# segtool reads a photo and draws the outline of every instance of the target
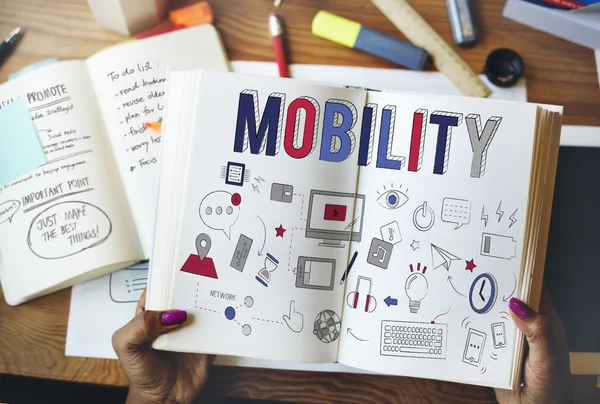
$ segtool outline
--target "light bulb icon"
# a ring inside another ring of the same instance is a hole
[[[423,274],[419,272],[415,272],[410,275],[406,280],[405,289],[407,295],[409,299],[409,308],[411,313],[417,313],[420,307],[422,299],[424,299],[427,294],[428,290],[428,284],[427,280]]]

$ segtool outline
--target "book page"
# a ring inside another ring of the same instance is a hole
[[[336,360],[339,338],[342,333],[341,315],[343,293],[342,278],[345,272],[350,238],[361,239],[363,197],[355,195],[357,172],[355,142],[366,93],[354,90],[336,89],[283,80],[229,74],[201,73],[198,87],[190,80],[184,85],[194,90],[195,101],[184,100],[195,114],[192,122],[181,123],[186,127],[193,123],[191,144],[180,145],[181,154],[175,159],[187,161],[182,178],[184,191],[180,217],[164,228],[160,220],[163,210],[167,213],[173,208],[160,205],[154,256],[160,255],[170,240],[160,237],[169,233],[175,238],[172,262],[151,261],[150,295],[157,293],[162,286],[151,283],[155,271],[169,271],[171,285],[163,307],[185,309],[194,318],[190,325],[159,340],[156,346],[166,349],[201,352],[298,362],[331,362]],[[170,121],[165,136],[188,136],[181,131],[169,135]],[[170,150],[170,139],[165,141],[165,154]],[[165,155],[165,164],[172,163]]]
[[[143,258],[139,243],[118,173],[107,142],[105,129],[84,61],[70,61],[55,64],[35,71],[0,86],[0,106],[20,97],[26,101],[48,162],[26,176],[0,188],[0,273],[5,296],[10,305],[20,303],[54,287],[93,270]]]
[[[339,361],[344,364],[377,372],[471,383],[509,388],[513,366],[512,360],[518,334],[509,314],[508,299],[518,294],[524,260],[523,249],[537,106],[519,103],[439,96],[369,93],[365,119],[361,141],[361,145],[372,145],[372,149],[364,148],[366,165],[360,168],[358,192],[366,195],[364,241],[351,244],[351,253],[357,256],[348,280],[343,316],[344,326],[353,331],[342,336]]]
[[[227,61],[217,33],[212,25],[203,25],[112,47],[89,58],[87,64],[93,81],[118,167],[132,211],[145,256],[149,257],[154,228],[155,203],[158,177],[158,158],[161,134],[143,125],[147,122],[162,122],[166,73],[169,66],[179,68],[198,68],[220,71],[228,71]]]

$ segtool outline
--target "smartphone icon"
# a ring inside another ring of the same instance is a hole
[[[486,338],[486,334],[480,331],[472,329],[469,329],[462,360],[463,362],[473,366],[479,366],[483,352]]]
[[[497,349],[506,347],[507,344],[506,339],[506,332],[504,323],[500,322],[501,323],[494,323],[491,325],[492,333],[494,348]]]

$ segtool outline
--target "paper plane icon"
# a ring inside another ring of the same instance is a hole
[[[437,246],[431,243],[431,249],[433,265],[434,270],[438,268],[443,266],[447,271],[449,271],[452,260],[460,260],[460,258]]]

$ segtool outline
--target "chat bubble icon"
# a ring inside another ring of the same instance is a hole
[[[14,216],[19,209],[22,204],[17,200],[10,200],[0,204],[0,224],[1,224],[7,221],[11,223]]]
[[[239,205],[241,201],[241,197],[237,193],[233,194],[225,191],[214,191],[204,197],[200,204],[199,213],[201,219],[205,225],[214,230],[219,230],[223,231],[227,238],[231,240],[231,228],[239,218],[240,210]]]
[[[441,215],[442,221],[456,224],[455,230],[458,229],[464,225],[469,224],[470,220],[471,208],[471,202],[467,200],[462,199],[450,198],[444,198],[442,206],[442,213]]]
[[[32,221],[27,238],[28,244],[32,252],[40,258],[49,259],[56,259],[71,256],[100,245],[109,237],[112,231],[112,224],[108,216],[99,208],[89,203],[78,201],[71,201],[56,204],[39,213]]]
[[[130,267],[112,273],[110,274],[109,285],[110,297],[113,302],[118,303],[131,303],[138,302],[147,285],[148,269],[146,268],[141,269]]]

